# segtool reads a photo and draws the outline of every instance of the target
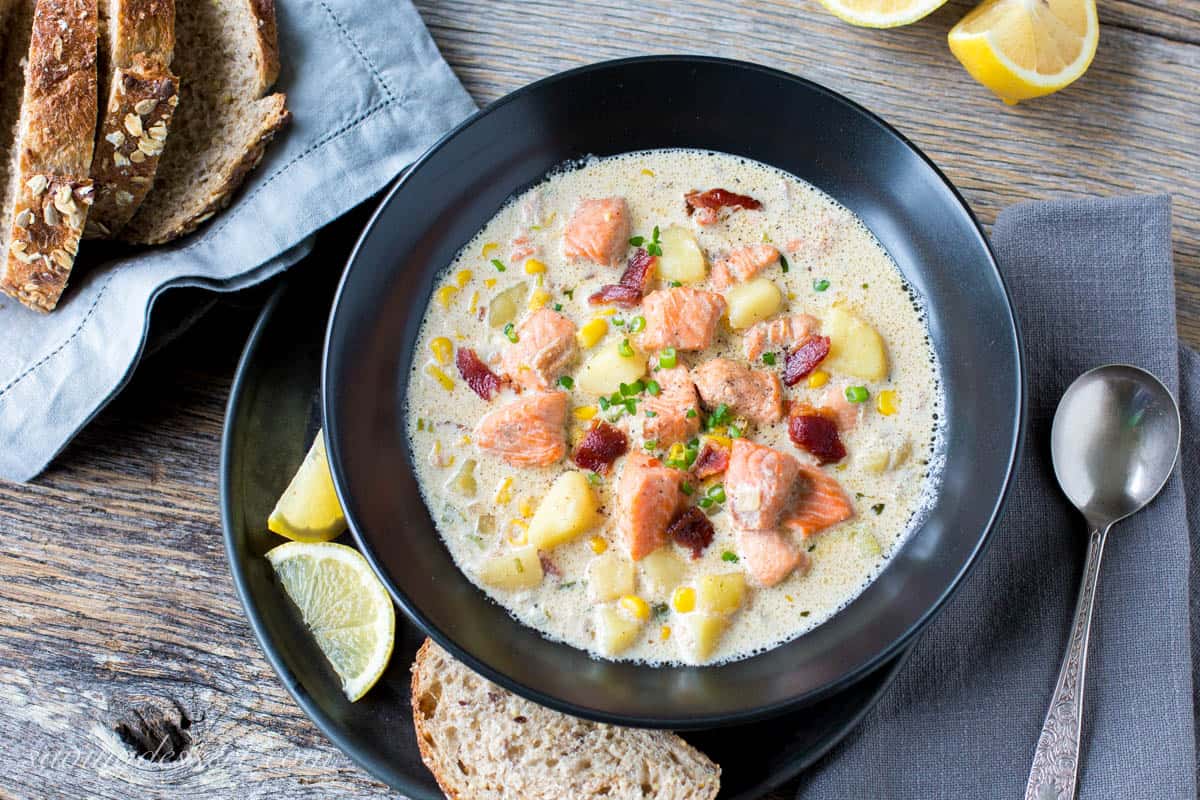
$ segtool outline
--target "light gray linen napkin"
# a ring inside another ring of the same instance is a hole
[[[1102,568],[1090,658],[1080,795],[1084,800],[1182,800],[1196,797],[1196,749],[1189,600],[1189,520],[1200,526],[1200,480],[1196,437],[1200,424],[1200,358],[1177,343],[1168,196],[1021,203],[1001,213],[991,238],[1020,319],[1028,365],[1030,412],[1026,451],[1007,506],[988,551],[940,617],[924,632],[903,672],[864,724],[802,779],[798,797],[807,800],[842,798],[1022,798],[1032,756],[1066,642],[1085,553],[1085,526],[1057,489],[1048,452],[1050,426],[1055,406],[1066,386],[1084,370],[1109,362],[1133,363],[1154,372],[1184,403],[1183,471],[1188,485],[1176,474],[1153,504],[1112,531]]]
[[[94,268],[77,270],[58,310],[48,316],[39,315],[0,295],[0,478],[24,481],[34,476],[127,381],[144,348],[150,310],[158,296],[171,287],[198,286],[229,292],[267,279],[306,255],[314,232],[380,190],[441,135],[476,107],[440,55],[409,0],[367,4],[353,0],[290,0],[276,4],[282,67],[277,89],[287,94],[293,122],[276,140],[228,209],[190,238]]]

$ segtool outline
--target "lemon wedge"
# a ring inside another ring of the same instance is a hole
[[[948,35],[949,48],[971,75],[1009,104],[1059,91],[1082,76],[1091,63],[1098,45],[1099,29],[1095,0],[986,0],[952,28]]]
[[[883,28],[898,27],[918,21],[944,5],[947,0],[820,0],[823,6],[844,21],[860,27]]]
[[[266,555],[288,596],[299,609],[303,619],[323,653],[341,679],[343,691],[351,702],[358,700],[374,685],[385,670],[393,650],[395,627],[395,612],[390,598],[363,556],[351,547],[331,542],[288,542],[272,549]]]
[[[337,498],[327,458],[323,434],[319,431],[304,460],[268,518],[268,528],[273,532],[290,539],[303,542],[322,542],[334,539],[346,529],[345,516]]]

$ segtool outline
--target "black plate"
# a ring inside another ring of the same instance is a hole
[[[327,334],[323,384],[325,432],[337,487],[356,539],[401,608],[439,643],[489,678],[538,702],[578,715],[623,724],[673,728],[706,727],[763,718],[810,702],[854,681],[897,653],[945,602],[980,552],[1002,504],[1018,449],[1023,411],[1023,383],[1019,338],[1008,296],[981,228],[956,190],[928,159],[884,121],[833,92],[791,75],[739,62],[693,57],[650,57],[598,64],[554,76],[518,91],[469,119],[426,154],[392,190],[360,240],[340,288]],[[438,274],[508,198],[570,159],[664,147],[696,147],[747,156],[789,171],[830,194],[863,218],[928,305],[932,342],[943,363],[947,421],[944,481],[925,524],[910,537],[878,579],[833,619],[802,637],[751,659],[713,668],[658,668],[593,660],[585,652],[548,640],[514,620],[459,572],[424,508],[411,465],[403,422],[406,382],[420,323]]]
[[[437,800],[443,796],[419,759],[409,705],[409,666],[425,634],[400,616],[393,659],[381,681],[360,701],[351,705],[343,696],[337,679],[299,620],[299,615],[278,584],[262,554],[285,540],[266,531],[265,518],[302,459],[319,425],[319,368],[323,330],[312,321],[323,319],[330,306],[337,273],[327,266],[344,260],[346,248],[330,250],[320,243],[313,257],[294,268],[288,284],[273,293],[248,342],[233,387],[226,420],[221,469],[221,500],[225,540],[232,575],[254,634],[281,680],[307,715],[339,747],[367,771],[414,800]],[[721,798],[756,798],[788,781],[842,738],[883,693],[907,656],[903,654],[846,691],[801,712],[741,728],[694,732],[687,737],[723,767]]]

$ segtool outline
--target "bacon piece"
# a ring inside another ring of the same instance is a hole
[[[539,551],[538,555],[543,571],[546,573],[556,577],[562,577],[562,571],[550,557],[546,553]]]
[[[617,284],[603,286],[600,290],[589,297],[589,304],[604,304],[611,303],[624,308],[630,308],[640,303],[653,278],[653,268],[657,259],[640,247],[630,259],[622,276]]]
[[[836,420],[823,409],[817,409],[806,403],[798,402],[793,404],[789,412],[788,427],[789,437],[796,446],[812,454],[820,464],[834,463],[843,459],[846,455],[846,450],[841,440]]]
[[[700,480],[724,473],[728,466],[730,453],[729,449],[709,439],[705,439],[698,455],[692,466],[692,470],[695,477]]]
[[[706,548],[712,543],[715,533],[712,523],[704,512],[695,506],[691,506],[682,512],[670,525],[667,530],[667,536],[676,543],[691,550],[693,559],[698,559]]]
[[[750,196],[738,194],[725,189],[714,188],[703,192],[693,191],[685,194],[686,209],[689,217],[695,212],[700,211],[697,221],[704,226],[717,222],[717,211],[722,208],[729,208],[733,210],[756,210],[761,209],[762,203]]]
[[[794,385],[813,372],[816,368],[828,355],[830,348],[830,337],[813,335],[808,337],[797,347],[787,354],[782,380],[789,387]]]
[[[501,380],[477,355],[473,349],[461,347],[457,349],[455,361],[461,376],[471,389],[484,400],[489,401],[499,390],[502,384]]]
[[[596,422],[585,434],[573,453],[572,460],[583,469],[606,475],[616,459],[628,451],[628,438],[623,430],[604,422]]]

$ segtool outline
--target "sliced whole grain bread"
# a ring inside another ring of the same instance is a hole
[[[172,133],[160,159],[155,184],[132,219],[118,237],[135,243],[154,244],[166,242],[190,232],[227,205],[249,171],[259,164],[267,144],[289,119],[283,93],[265,95],[278,76],[279,66],[274,0],[197,0],[179,4],[176,10],[176,56],[172,66],[180,75],[179,102],[171,128]]]
[[[488,682],[454,659],[428,639],[419,650],[412,669],[412,706],[420,754],[444,793],[453,800],[575,800],[604,797],[608,800],[712,800],[719,792],[721,768],[672,732],[617,727],[586,721],[541,707]]]
[[[99,15],[101,31],[99,53],[101,83],[100,98],[105,98],[91,171],[95,186],[95,201],[85,227],[84,238],[107,238],[120,231],[134,215],[152,186],[178,101],[178,78],[169,70],[175,46],[175,0],[101,0]]]
[[[92,160],[97,108],[97,0],[27,0],[16,7],[9,29],[8,43],[15,57],[23,42],[28,42],[25,69],[10,70],[11,59],[5,56],[6,75],[23,75],[23,89],[18,118],[10,148],[12,160],[7,177],[0,243],[0,289],[40,312],[54,309],[68,280],[94,190],[88,171]]]

